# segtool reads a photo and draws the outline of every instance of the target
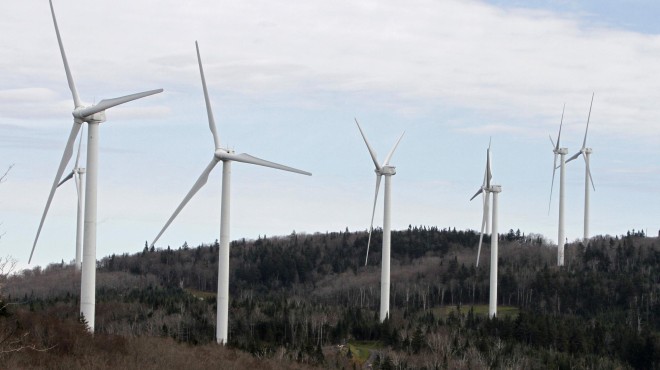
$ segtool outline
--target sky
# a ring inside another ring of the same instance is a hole
[[[549,208],[553,155],[549,135],[556,137],[564,104],[562,144],[572,156],[582,145],[592,92],[594,97],[587,146],[592,148],[591,169],[596,190],[591,193],[591,235],[618,235],[640,228],[655,236],[660,226],[660,149],[660,26],[657,22],[660,5],[651,0],[603,1],[538,0],[530,1],[415,0],[411,1],[197,1],[194,6],[175,1],[54,1],[55,11],[72,73],[82,100],[88,103],[161,87],[163,93],[110,109],[100,128],[97,257],[137,252],[153,239],[211,159],[214,147],[207,120],[194,43],[198,41],[222,146],[314,173],[311,177],[240,163],[232,164],[231,239],[345,230],[368,230],[375,183],[373,164],[353,119],[357,118],[381,161],[402,132],[406,133],[391,161],[398,173],[392,178],[392,229],[421,225],[479,230],[482,210],[481,200],[468,201],[482,183],[487,145],[492,138],[493,183],[503,186],[499,199],[499,229],[541,234],[556,243],[558,219],[558,172]],[[0,2],[0,171],[14,164],[0,188],[0,256],[13,256],[20,269],[74,259],[76,198],[73,182],[58,189],[45,223],[31,266],[26,262],[71,126],[73,107],[47,1]],[[161,248],[210,243],[219,238],[221,166],[217,166],[205,187],[196,195],[155,245]],[[583,236],[584,162],[577,159],[566,168],[566,237],[572,241]],[[375,219],[374,227],[382,227],[382,189]]]

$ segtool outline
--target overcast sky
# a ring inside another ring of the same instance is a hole
[[[398,170],[392,181],[392,223],[394,230],[413,225],[480,229],[481,201],[467,201],[481,184],[488,141],[492,136],[493,182],[504,187],[500,197],[500,229],[539,233],[557,242],[558,185],[548,214],[553,155],[548,135],[557,136],[562,108],[566,104],[562,142],[571,155],[581,148],[591,96],[595,92],[588,144],[593,150],[591,165],[596,190],[592,195],[591,234],[621,234],[631,229],[647,229],[654,236],[660,227],[660,102],[660,6],[650,0],[608,1],[309,1],[197,1],[194,7],[179,1],[54,1],[66,53],[82,100],[89,102],[162,87],[166,92],[108,110],[101,128],[97,258],[116,253],[136,253],[152,240],[213,156],[213,140],[208,127],[194,44],[198,39],[222,146],[314,173],[311,177],[238,163],[233,164],[231,239],[344,230],[368,229],[375,181],[372,162],[353,120],[356,116],[382,160],[402,131],[406,132],[391,162]],[[0,7],[0,168],[16,164],[0,188],[0,255],[12,255],[25,268],[36,231],[71,125],[73,107],[47,1],[1,1]],[[160,239],[157,247],[210,243],[219,237],[221,166]],[[75,248],[75,189],[72,182],[57,191],[37,247],[33,265],[73,260]],[[571,162],[566,171],[566,235],[570,241],[582,236],[585,162]],[[382,197],[376,212],[375,226],[382,227]]]

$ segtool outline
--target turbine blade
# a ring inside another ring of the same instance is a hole
[[[587,125],[586,127],[585,134],[583,142],[582,148],[583,150],[586,146],[586,143],[590,118],[591,113],[592,109],[595,92],[593,92],[592,95],[588,117]]]
[[[73,170],[67,176],[58,183],[57,187],[58,187],[67,181],[71,179],[74,175],[75,174]]]
[[[377,175],[376,187],[375,190],[374,203],[372,211],[372,214],[370,226],[368,238],[367,250],[365,260],[365,266],[366,266],[368,262],[368,258],[371,235],[373,230],[373,221],[374,219],[377,200],[381,179],[381,175]]]
[[[553,149],[555,149],[555,144],[550,134],[549,137],[549,138],[551,142]]]
[[[213,136],[215,148],[220,148],[220,140],[217,133],[216,129],[216,125],[214,119],[211,106],[204,73],[202,65],[200,53],[199,48],[197,41],[195,43],[196,46],[197,56],[204,94],[209,126]]]
[[[595,188],[592,176],[590,170],[590,165],[585,156],[583,156],[583,157],[585,161],[586,166],[586,170],[588,174],[593,190],[595,191]]]
[[[59,30],[52,2],[52,0],[49,0],[53,21],[60,50],[65,70],[67,77],[69,87],[73,97],[75,109],[81,106],[81,102],[71,73],[65,52]]]
[[[557,153],[555,153],[554,156],[553,172],[551,186],[550,199],[549,201],[548,214],[550,214],[551,202],[554,184],[554,181],[556,169]]]
[[[487,192],[484,192],[484,207],[486,215],[486,234],[489,234],[491,230],[490,229],[489,225],[490,213],[490,204],[491,194],[489,191],[485,191]]]
[[[245,153],[237,154],[239,155],[227,153],[222,155],[223,160],[227,159],[228,160],[263,166],[277,169],[292,172],[310,176],[313,175],[309,172],[305,171],[283,165],[258,158]]]
[[[37,232],[30,255],[28,262],[28,264],[30,263],[41,231],[48,211],[50,206],[56,189],[64,171],[71,158],[76,137],[81,127],[81,124],[74,121],[69,137],[66,144],[65,149],[48,197],[47,201]]]
[[[482,184],[482,188],[483,188],[487,187],[488,181],[488,169],[487,167],[484,171],[484,175]]]
[[[487,200],[484,203],[482,222],[479,240],[477,259],[476,263],[476,267],[478,267],[480,258],[480,254],[485,226],[487,222],[487,216],[488,218],[487,209],[488,207]]]
[[[558,150],[560,145],[561,129],[562,129],[564,112],[565,110],[565,103],[562,110],[562,114],[560,122],[560,126],[557,140],[555,149]]]
[[[569,163],[571,161],[575,159],[582,154],[582,151],[580,151],[578,152],[565,161],[565,163]]]
[[[84,127],[81,127],[80,134],[79,144],[78,148],[77,155],[74,167],[74,169],[76,169],[78,168],[81,150],[82,140],[83,142]]]
[[[381,170],[381,167],[377,160],[376,154],[375,152],[370,145],[359,124],[356,118],[355,117],[355,121],[366,145],[373,161],[377,170]]]
[[[492,177],[491,165],[490,154],[490,144],[489,142],[489,147],[487,150],[487,155],[486,174],[486,184],[487,188],[490,188],[490,184]]]
[[[219,161],[215,156],[199,177],[195,183],[171,216],[151,244],[152,247],[184,207],[190,200],[206,183],[209,175],[213,169]]]
[[[77,175],[73,177],[76,186],[76,190],[77,194],[78,202],[82,202],[81,195],[81,185],[82,185],[78,175]]]
[[[105,110],[118,105],[152,95],[163,92],[163,89],[152,90],[143,92],[110,99],[104,99],[95,105],[76,111],[74,111],[74,116],[81,119],[87,117],[91,115]]]
[[[483,187],[479,189],[470,199],[471,202],[475,197],[476,197],[483,192]]]
[[[398,145],[405,133],[405,131],[404,131],[399,138],[391,150],[388,154],[384,162],[384,165],[389,165],[389,163]]]

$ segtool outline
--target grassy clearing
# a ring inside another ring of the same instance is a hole
[[[476,305],[472,306],[464,305],[460,307],[460,313],[463,315],[467,315],[471,307],[475,315],[480,316],[488,316],[488,305]],[[499,318],[510,317],[515,318],[519,312],[519,308],[511,306],[497,306],[497,315]],[[447,305],[449,306],[436,307],[432,309],[434,315],[442,317],[446,317],[452,312],[456,313],[459,309],[459,307],[454,305]]]
[[[367,360],[370,356],[371,350],[378,350],[383,348],[382,343],[375,341],[351,341],[347,344],[353,356],[354,361],[358,362],[359,365],[363,365]]]
[[[211,298],[215,298],[216,294],[212,292],[208,292],[196,290],[195,289],[185,288],[184,290],[189,294],[190,294],[196,298],[203,299]]]

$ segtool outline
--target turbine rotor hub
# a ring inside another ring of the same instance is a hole
[[[387,165],[388,166],[385,166],[381,167],[380,172],[377,168],[375,171],[377,174],[382,175],[388,176],[395,175],[396,173],[396,167]]]
[[[214,154],[217,159],[222,160],[228,159],[227,158],[226,154],[234,154],[234,150],[230,149],[217,148]]]

